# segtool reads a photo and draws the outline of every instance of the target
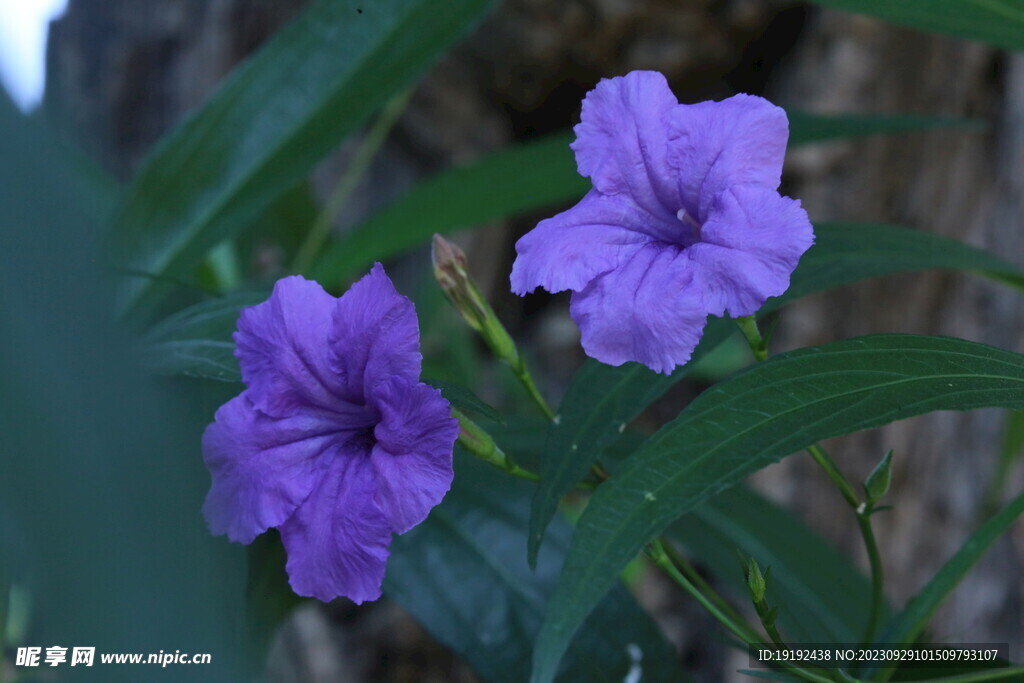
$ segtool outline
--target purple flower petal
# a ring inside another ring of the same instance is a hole
[[[523,296],[539,286],[551,292],[582,289],[596,276],[615,268],[641,246],[650,241],[649,231],[661,229],[666,231],[683,227],[676,219],[653,216],[636,206],[627,195],[604,195],[592,190],[574,207],[540,223],[516,243],[517,256],[511,274],[512,291]]]
[[[348,436],[340,431],[332,416],[322,412],[309,411],[283,418],[270,417],[259,411],[252,404],[250,391],[246,391],[219,408],[214,422],[208,426],[203,436],[203,452],[205,463],[212,476],[212,485],[202,509],[213,534],[227,534],[232,541],[248,543],[260,533],[285,521],[312,491],[329,453],[340,446]]]
[[[699,288],[693,284],[692,266],[681,248],[670,245],[652,243],[635,252],[622,266],[594,279],[584,291],[572,294],[570,312],[582,332],[581,342],[587,355],[607,364],[618,366],[627,361],[639,361],[656,372],[670,373],[676,366],[687,362],[702,335],[707,315],[702,302]]]
[[[780,295],[789,287],[790,276],[801,256],[814,242],[812,226],[799,201],[780,196],[773,190],[757,186],[741,185],[720,193],[710,207],[708,217],[702,228],[702,241],[688,248],[685,253],[695,265],[695,282],[703,293],[704,303],[709,313],[720,316],[727,310],[732,317],[750,315],[757,311],[767,298]]]
[[[342,386],[329,365],[327,340],[336,299],[325,292],[320,285],[296,275],[278,281],[271,296],[266,302],[244,309],[239,317],[238,330],[234,335],[243,381],[249,388],[249,396],[257,408],[270,415],[279,416],[287,415],[306,405],[329,406],[335,403]]]
[[[375,501],[377,490],[373,469],[363,444],[359,449],[338,454],[324,473],[315,489],[290,518],[279,527],[288,558],[286,568],[292,588],[299,595],[314,597],[326,602],[340,595],[346,596],[358,604],[380,597],[391,535],[391,527],[385,515]]]
[[[450,487],[453,478],[452,459],[452,445],[458,434],[458,421],[452,418],[450,405],[437,390],[425,384],[409,382],[403,378],[394,377],[377,385],[372,401],[382,417],[374,432],[377,441],[371,457],[378,484],[377,499],[395,533],[403,533],[424,520],[431,509],[441,501]]]
[[[592,179],[595,188],[606,195],[628,193],[636,203],[650,213],[656,213],[658,209],[678,202],[677,190],[666,160],[669,116],[678,103],[661,73],[652,71],[633,71],[625,76],[602,80],[585,98],[582,106],[581,121],[574,129],[577,137],[571,147],[575,152],[579,174]]]
[[[706,102],[675,107],[670,117],[671,125],[668,160],[678,181],[683,208],[701,222],[705,221],[708,208],[718,193],[735,184],[759,184],[773,190],[779,186],[788,133],[788,120],[784,110],[759,97],[741,94],[719,102]]]
[[[376,263],[369,274],[354,284],[340,299],[334,311],[330,341],[332,365],[344,384],[346,396],[354,400],[364,401],[368,391],[379,382],[391,376],[403,377],[412,381],[418,380],[421,366],[418,323],[414,307],[411,301],[397,292],[381,265]]]

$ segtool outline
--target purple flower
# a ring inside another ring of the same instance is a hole
[[[540,223],[516,243],[517,256],[511,275],[512,290],[522,296],[539,286],[550,291],[572,290],[570,313],[580,328],[585,353],[612,366],[636,360],[661,373],[688,361],[703,332],[707,315],[747,316],[755,312],[767,298],[783,294],[800,257],[813,243],[813,230],[799,202],[777,194],[788,133],[785,111],[756,96],[738,95],[720,102],[679,105],[660,72],[637,71],[601,82],[585,98],[573,148],[580,174],[591,178],[594,188],[574,207]]]
[[[392,533],[403,533],[422,521],[447,492],[453,478],[452,451],[458,428],[447,402],[438,391],[419,381],[421,360],[417,320],[412,302],[398,294],[379,263],[339,299],[327,294],[318,284],[296,276],[278,280],[270,300],[242,311],[234,338],[246,390],[220,408],[203,435],[203,455],[213,480],[203,510],[212,532],[245,544],[270,527],[278,528],[289,559],[286,567],[294,592],[326,601],[343,594],[358,603],[379,598]]]

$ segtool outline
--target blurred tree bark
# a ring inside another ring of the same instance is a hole
[[[718,98],[740,91],[764,94],[785,106],[815,111],[940,114],[977,117],[993,123],[986,132],[951,129],[808,148],[792,154],[787,167],[787,193],[802,198],[813,219],[848,219],[899,223],[963,239],[1024,266],[1024,186],[1024,57],[945,37],[926,35],[851,15],[805,7],[794,0],[564,0],[507,0],[478,32],[432,69],[381,156],[408,179],[507,143],[569,126],[577,121],[581,97],[600,78],[643,67],[666,72],[682,102]],[[153,143],[216,86],[219,79],[305,4],[270,0],[71,0],[67,16],[55,24],[50,43],[51,102],[71,116],[89,146],[117,176],[127,177]],[[984,492],[991,486],[1003,415],[980,410],[969,414],[938,414],[829,444],[841,466],[860,479],[888,448],[896,449],[897,467],[890,499],[896,510],[876,517],[889,579],[889,593],[898,605],[920,587],[976,526]],[[891,277],[809,300],[784,314],[779,349],[874,332],[947,333],[1024,352],[1024,299],[978,278],[950,273]],[[962,586],[936,622],[935,639],[1021,643],[1024,633],[1022,609],[1024,538],[1002,539]],[[477,232],[469,238],[472,256],[505,318],[520,319],[517,332],[549,346],[544,353],[579,356],[575,341],[558,332],[566,318],[563,299],[520,302],[506,291],[512,240],[533,225],[526,220]],[[850,513],[807,459],[796,455],[756,477],[770,494],[800,510],[807,519],[864,562]],[[655,589],[648,594],[692,662],[702,656],[705,622],[687,605],[682,620],[670,616],[682,603]],[[711,681],[724,676],[720,657],[699,664]],[[1006,490],[1021,488],[1019,471]],[[537,316],[539,306],[557,314]],[[337,159],[320,171],[330,175]]]
[[[801,197],[814,220],[840,219],[897,223],[961,239],[1024,266],[1024,192],[1024,58],[965,41],[921,33],[842,13],[822,12],[814,17],[799,43],[780,68],[770,92],[780,104],[816,111],[853,112],[899,112],[977,117],[991,124],[984,133],[950,129],[810,148],[792,155],[789,166],[794,196]],[[923,586],[980,522],[986,494],[993,485],[1005,414],[1001,410],[966,413],[938,413],[837,441],[833,448],[840,463],[861,480],[888,449],[895,449],[894,484],[888,500],[896,508],[875,518],[888,572],[888,592],[898,606]],[[901,332],[958,336],[1018,351],[1024,350],[1024,299],[1016,293],[977,277],[950,273],[927,273],[886,278],[811,299],[790,314],[784,343],[803,345],[869,333]],[[955,593],[934,621],[933,638],[963,642],[1023,642],[1024,620],[1022,605],[1024,546],[1019,532],[999,541]],[[863,557],[850,516],[806,458],[796,457],[762,478],[833,538],[844,538],[846,548]],[[1010,480],[997,483],[1008,494],[1021,490],[1020,468]]]

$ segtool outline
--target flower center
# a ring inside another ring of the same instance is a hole
[[[676,216],[684,225],[691,229],[693,237],[695,242],[701,240],[701,232],[702,226],[693,215],[689,213],[683,207],[677,211]]]

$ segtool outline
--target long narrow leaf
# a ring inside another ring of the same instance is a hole
[[[578,175],[569,146],[572,137],[558,133],[530,143],[503,149],[468,166],[443,172],[420,184],[393,204],[334,241],[311,272],[313,278],[325,283],[333,283],[346,278],[369,263],[392,256],[424,242],[435,233],[443,233],[466,227],[475,227],[519,213],[577,199],[589,189],[589,181]]]
[[[129,271],[148,273],[151,277],[126,279],[120,302],[125,313],[146,314],[167,293],[163,278],[187,278],[209,249],[241,228],[359,126],[384,101],[424,71],[433,59],[494,5],[493,0],[316,0],[301,16],[279,32],[262,50],[236,70],[204,106],[166,138],[145,164],[129,192],[111,241],[115,264]]]
[[[925,231],[885,224],[830,222],[815,225],[816,243],[801,260],[798,270],[794,273],[790,289],[778,301],[768,302],[773,306],[813,293],[842,285],[888,274],[936,268],[961,270],[973,272],[1024,291],[1024,271],[1017,267],[989,253],[959,241]]]
[[[994,541],[1008,529],[1024,512],[1024,491],[998,513],[980,526],[929,582],[884,629],[884,634],[879,640],[889,643],[910,643],[927,625],[928,620],[942,602],[984,554]]]
[[[748,595],[746,583],[737,561],[737,549],[756,560],[762,568],[771,567],[768,596],[771,603],[780,607],[779,625],[787,638],[794,642],[857,642],[867,621],[870,604],[870,583],[842,553],[790,513],[744,486],[736,486],[710,499],[673,523],[667,532],[669,537],[681,541],[713,574],[732,584],[740,595]]]
[[[573,138],[571,134],[559,133],[528,143],[503,149],[470,165],[445,171],[422,183],[387,208],[369,218],[335,241],[311,271],[314,279],[328,284],[342,281],[376,261],[395,255],[429,239],[432,234],[479,226],[518,214],[576,200],[590,188],[589,180],[579,177],[569,145]],[[793,111],[790,115],[791,145],[796,146],[829,140],[924,129],[942,126],[979,127],[979,121],[946,117],[863,115],[859,116],[821,115]]]
[[[1024,49],[1024,3],[1016,0],[812,0],[821,5],[858,13],[868,14],[892,22],[923,30],[939,32],[976,40],[1011,49]]]
[[[512,480],[476,461],[459,459],[453,489],[422,525],[395,539],[384,586],[386,594],[403,605],[433,634],[460,654],[488,681],[517,683],[527,678],[533,642],[571,536],[571,529],[564,522],[553,528],[553,540],[535,572],[526,565],[522,552],[530,485]],[[565,681],[622,681],[633,668],[646,680],[682,680],[674,652],[651,619],[621,585],[615,588],[589,619],[574,642],[558,679]]]
[[[574,377],[561,403],[558,423],[551,428],[546,453],[540,462],[542,479],[535,493],[529,547],[530,558],[534,557],[542,540],[544,528],[554,514],[558,501],[584,475],[603,449],[621,430],[674,384],[689,374],[691,365],[683,366],[671,375],[659,375],[634,362],[614,368],[589,360]],[[765,313],[802,296],[873,277],[894,273],[932,268],[946,268],[972,271],[1018,288],[1024,288],[1024,271],[988,253],[960,242],[923,231],[882,224],[838,223],[817,224],[815,246],[803,257],[786,294],[767,303],[761,312]],[[726,338],[732,326],[730,321],[711,319],[696,356],[708,351]]]
[[[750,473],[822,439],[863,430],[932,411],[998,407],[1018,409],[1024,405],[1024,355],[958,339],[904,335],[877,335],[797,350],[748,369],[704,392],[674,420],[663,427],[629,460],[624,471],[599,488],[584,511],[535,649],[534,681],[550,681],[569,638],[628,562],[673,520]]]

